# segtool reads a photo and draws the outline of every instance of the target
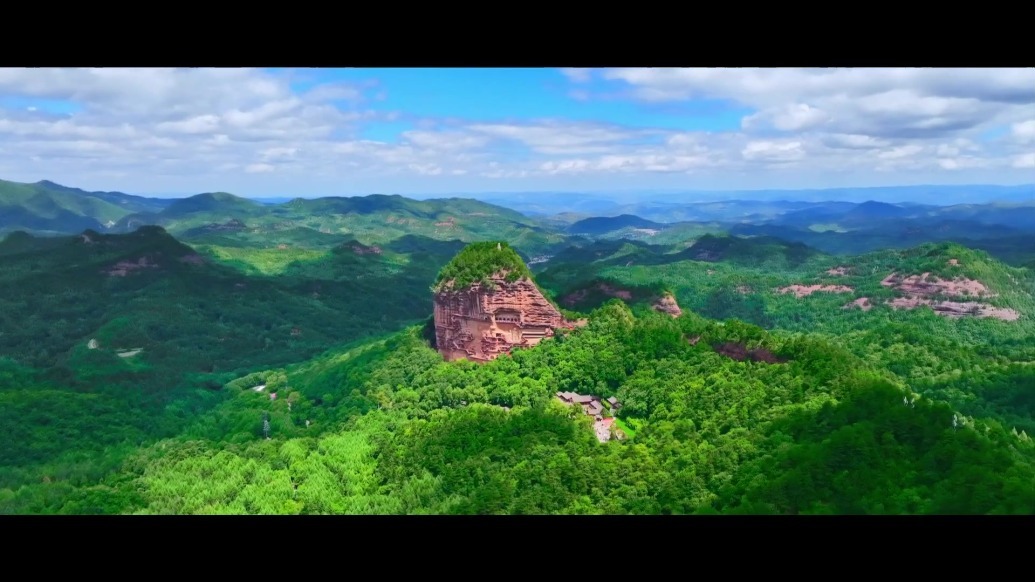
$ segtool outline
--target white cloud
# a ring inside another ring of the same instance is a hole
[[[467,127],[469,131],[489,137],[520,142],[535,152],[543,154],[572,155],[609,152],[622,143],[643,136],[645,132],[585,123],[568,123],[550,122],[531,124],[474,124]]]
[[[201,134],[210,133],[218,129],[220,124],[220,117],[210,114],[205,114],[181,120],[161,122],[156,127],[157,131],[162,131],[174,133],[195,134]]]
[[[888,147],[890,142],[885,139],[876,138],[871,136],[858,134],[830,134],[823,137],[823,143],[827,146],[833,148],[867,150]]]
[[[800,131],[810,129],[820,125],[830,120],[830,116],[825,112],[815,107],[802,103],[797,103],[775,108],[773,108],[745,117],[741,125],[746,129],[758,127],[770,126],[782,131]]]
[[[667,127],[623,126],[606,120],[515,119],[506,101],[497,104],[498,115],[481,119],[441,119],[385,110],[376,100],[393,89],[373,82],[313,84],[314,72],[284,74],[252,69],[0,69],[0,97],[15,96],[15,102],[37,104],[0,110],[0,178],[31,181],[45,177],[78,186],[146,192],[158,183],[183,184],[187,190],[206,191],[230,182],[286,191],[303,187],[297,176],[317,177],[329,184],[367,184],[380,191],[387,177],[411,178],[415,184],[478,184],[481,179],[567,183],[640,186],[636,180],[663,177],[688,186],[706,174],[721,183],[735,176],[758,176],[774,187],[793,177],[850,173],[867,177],[874,171],[897,172],[906,180],[969,176],[979,170],[994,178],[1007,171],[1021,178],[1032,164],[1029,144],[1035,142],[1035,98],[1032,72],[995,70],[571,69],[562,71],[581,98],[596,99],[602,89],[612,98],[664,101],[704,98],[731,101],[748,110],[739,128],[717,131],[678,131],[682,120],[660,108],[652,119],[669,120]],[[404,119],[414,128],[383,141],[362,138],[365,125]],[[66,114],[49,106],[53,101],[70,105]],[[292,89],[301,74],[308,90]],[[988,132],[1007,135],[1006,139],[987,139]]]
[[[701,98],[727,100],[758,110],[745,118],[743,124],[746,130],[774,129],[787,132],[797,132],[821,127],[830,132],[890,138],[902,137],[917,138],[940,136],[1014,121],[1020,116],[1029,117],[1035,108],[1035,69],[708,69],[605,69],[600,76],[628,87],[630,97],[649,102],[680,101]]]
[[[411,164],[407,167],[412,170],[421,175],[427,175],[431,176],[440,175],[442,172],[442,168],[435,164]]]
[[[409,143],[415,146],[429,149],[451,151],[476,149],[485,145],[488,140],[485,136],[472,135],[461,131],[450,131],[440,132],[415,130],[403,132],[402,137]]]
[[[276,160],[288,160],[296,158],[300,148],[294,147],[273,147],[262,151],[260,154],[263,159],[267,161]]]
[[[893,160],[911,157],[923,151],[923,147],[915,144],[900,146],[885,150],[878,153],[878,158],[886,160]]]
[[[562,68],[561,71],[567,78],[574,82],[583,83],[590,81],[592,77],[591,70],[587,68]]]
[[[1025,121],[1016,123],[1012,125],[1011,132],[1014,138],[1020,143],[1025,144],[1035,142],[1035,119]]]
[[[1012,162],[1012,166],[1015,168],[1020,168],[1024,169],[1031,168],[1035,168],[1035,152],[1024,154],[1015,157]]]
[[[800,98],[840,95],[855,97],[874,95],[899,90],[910,90],[921,94],[1015,103],[1029,103],[1035,91],[1035,69],[930,69],[876,68],[804,69],[782,68],[758,69],[745,68],[729,69],[620,68],[603,71],[603,78],[621,81],[631,86],[636,96],[646,100],[681,100],[695,97],[728,98],[762,107],[788,103]]]
[[[741,154],[743,158],[750,161],[773,162],[791,162],[803,159],[807,155],[801,141],[776,142],[772,141],[751,141],[742,149]]]

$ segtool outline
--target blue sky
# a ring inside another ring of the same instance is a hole
[[[718,99],[697,100],[681,104],[644,104],[605,95],[606,88],[592,81],[587,88],[599,91],[604,97],[594,100],[573,98],[568,80],[559,70],[546,68],[518,69],[477,68],[429,69],[400,68],[396,69],[310,69],[295,73],[304,79],[292,83],[293,88],[300,92],[322,83],[344,82],[359,84],[367,82],[383,89],[381,98],[369,104],[373,110],[403,112],[403,121],[369,126],[367,133],[371,139],[396,140],[404,129],[412,129],[417,119],[472,119],[500,122],[545,119],[554,119],[589,122],[602,121],[632,127],[653,127],[681,131],[730,131],[738,129],[742,118],[753,111],[730,100]],[[271,69],[275,74],[284,70]]]
[[[219,189],[249,196],[323,196],[382,192],[425,195],[518,191],[589,192],[652,190],[731,190],[860,187],[923,184],[1014,184],[1035,182],[1035,69],[410,69],[0,69],[0,178],[19,181],[51,180],[78,187],[149,194],[188,194]]]

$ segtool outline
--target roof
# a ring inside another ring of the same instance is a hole
[[[618,403],[618,401],[616,397],[612,396],[607,399],[608,402],[613,405]]]
[[[599,400],[595,397],[590,395],[585,395],[573,394],[575,401],[581,404],[590,403]]]

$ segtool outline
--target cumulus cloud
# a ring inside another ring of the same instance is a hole
[[[477,179],[510,180],[562,177],[610,185],[612,180],[667,175],[677,185],[681,175],[726,177],[764,172],[772,182],[810,172],[874,171],[963,176],[967,170],[1014,173],[1031,167],[1030,144],[1035,143],[1035,78],[1031,70],[849,69],[564,69],[572,99],[632,99],[634,107],[658,107],[656,103],[705,99],[736,104],[746,111],[739,127],[718,131],[686,130],[675,114],[640,119],[624,114],[627,126],[604,119],[514,118],[507,103],[497,103],[497,115],[476,119],[425,117],[387,109],[376,102],[393,89],[375,81],[319,83],[319,75],[306,71],[286,73],[251,69],[0,69],[0,97],[16,97],[0,103],[0,178],[48,178],[86,187],[82,177],[97,177],[96,188],[131,188],[99,180],[137,176],[135,183],[151,187],[149,175],[204,191],[234,179],[255,175],[250,183],[290,190],[299,178],[319,177],[330,184],[380,184],[385,177],[410,176],[418,183],[478,184]],[[381,122],[403,120],[412,127],[396,134],[362,131]],[[666,117],[670,123],[653,126],[646,120]]]
[[[1035,69],[691,69],[649,68],[645,69],[611,69],[601,72],[602,77],[628,87],[630,97],[647,102],[680,101],[701,98],[728,100],[758,110],[743,120],[745,130],[774,129],[789,132],[809,130],[821,124],[829,132],[891,138],[898,137],[913,138],[936,137],[997,123],[1006,123],[1027,112],[1029,117],[1035,105]]]

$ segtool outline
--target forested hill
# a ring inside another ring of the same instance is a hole
[[[532,249],[559,248],[539,225],[446,200],[447,216],[417,215],[406,199],[332,200],[303,214],[267,220],[266,208],[222,193],[179,202],[174,223],[113,235],[93,229],[58,238],[15,232],[0,241],[0,422],[9,437],[0,452],[0,513],[1035,513],[1032,442],[1035,431],[1035,277],[986,254],[954,244],[932,244],[842,258],[774,238],[697,234],[670,245],[563,238],[569,249],[535,256]],[[530,275],[524,257],[533,257],[537,284],[562,307],[583,312],[589,324],[485,364],[444,361],[426,340],[435,282],[473,281],[500,271]],[[559,390],[619,400],[602,414],[626,439],[600,442],[593,419],[557,401]],[[652,311],[652,299],[670,290],[684,311],[679,317]],[[362,213],[373,201],[391,210]]]
[[[827,341],[796,334],[773,334],[738,322],[715,323],[688,313],[677,319],[647,311],[637,314],[615,301],[592,314],[588,326],[483,365],[442,361],[414,329],[284,369],[252,374],[230,383],[231,399],[201,417],[179,437],[140,449],[128,462],[97,485],[77,487],[61,499],[6,491],[7,507],[26,511],[174,513],[362,513],[573,514],[774,513],[1032,513],[1035,509],[1031,438],[991,417],[965,415],[945,403],[927,398]],[[624,405],[616,415],[626,440],[599,443],[586,415],[555,400],[557,390],[617,397]],[[769,355],[762,359],[729,357],[740,353]]]
[[[270,276],[203,256],[159,227],[144,227],[131,234],[107,235],[88,230],[76,237],[38,237],[16,232],[0,242],[4,267],[0,272],[0,355],[45,371],[58,382],[100,388],[132,387],[132,393],[164,404],[183,396],[183,391],[215,382],[218,387],[237,371],[303,360],[333,345],[400,328],[424,317],[432,305],[427,291],[444,257],[416,254],[414,263],[389,250],[375,253],[357,243],[336,248],[310,264],[297,261],[284,266],[283,276]]]
[[[108,234],[130,233],[143,226],[160,226],[185,241],[219,247],[219,251],[241,245],[256,246],[271,239],[288,238],[309,248],[323,248],[328,239],[354,239],[365,245],[382,245],[407,236],[417,236],[442,241],[474,242],[489,239],[502,239],[518,245],[525,253],[538,253],[565,240],[564,231],[510,209],[472,199],[452,198],[417,200],[397,195],[375,195],[310,199],[296,198],[278,204],[262,203],[226,192],[212,192],[176,199],[155,199],[112,192],[88,192],[46,181],[30,184],[0,181],[0,236],[17,230],[39,235],[73,235],[88,229]]]
[[[90,192],[45,181],[28,184],[0,180],[0,235],[17,230],[25,230],[53,234],[69,234],[88,229],[102,230],[128,214],[136,212],[153,212],[165,207],[169,201],[130,195],[117,192]]]

